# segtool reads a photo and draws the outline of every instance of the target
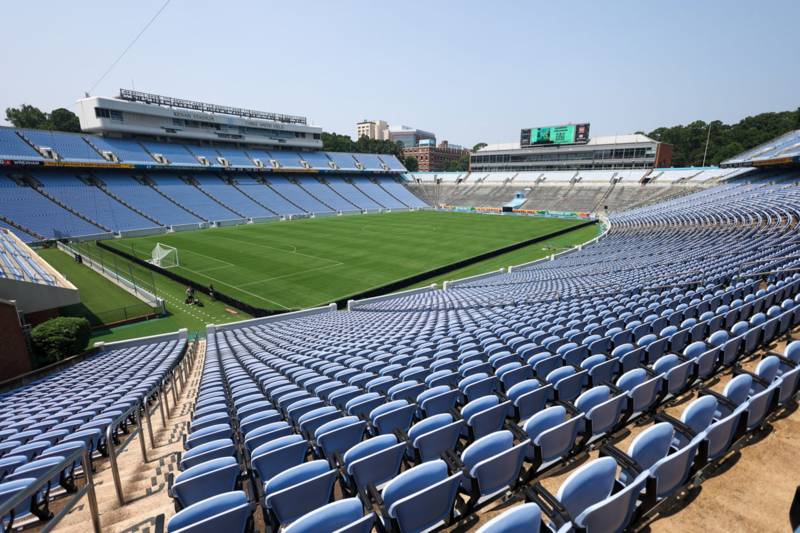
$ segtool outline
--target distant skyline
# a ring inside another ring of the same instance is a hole
[[[214,103],[305,116],[328,131],[355,136],[356,123],[364,119],[382,119],[394,125],[404,124],[436,133],[437,139],[467,146],[517,141],[520,128],[590,121],[592,136],[625,134],[700,120],[734,122],[753,114],[798,108],[800,40],[795,36],[800,4],[797,0],[731,1],[724,0],[647,2],[624,0],[613,2],[454,1],[389,3],[351,0],[286,2],[238,0],[226,2],[174,0],[92,94],[114,96],[121,87]],[[3,1],[5,52],[1,60],[0,111],[27,103],[48,111],[59,106],[75,110],[74,102],[88,90],[161,6],[164,0],[142,0],[127,3],[87,0],[78,3]]]

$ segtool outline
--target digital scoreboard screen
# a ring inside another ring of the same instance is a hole
[[[574,124],[525,129],[521,130],[520,146],[551,145],[586,143],[589,139],[589,123]]]

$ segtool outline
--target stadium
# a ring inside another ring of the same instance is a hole
[[[587,122],[538,127],[520,126],[520,142],[476,145],[464,171],[417,172],[399,147],[345,151],[330,148],[328,131],[307,117],[124,88],[77,99],[75,128],[0,125],[0,515],[4,531],[125,532],[447,532],[800,531],[800,237],[800,120],[777,136],[740,146],[712,164],[672,166],[679,148],[655,134],[595,135]],[[130,49],[167,6],[168,0],[132,42]]]

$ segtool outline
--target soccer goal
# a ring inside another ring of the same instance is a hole
[[[162,268],[170,268],[179,266],[179,259],[178,250],[175,248],[158,242],[151,252],[151,263]]]

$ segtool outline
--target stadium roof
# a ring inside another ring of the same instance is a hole
[[[658,142],[653,139],[643,134],[635,133],[635,134],[600,136],[590,138],[586,145],[607,145],[624,144],[647,143]],[[491,151],[514,150],[520,149],[520,143],[518,142],[490,144],[480,149],[479,151]],[[553,146],[551,145],[542,145],[545,146]]]

